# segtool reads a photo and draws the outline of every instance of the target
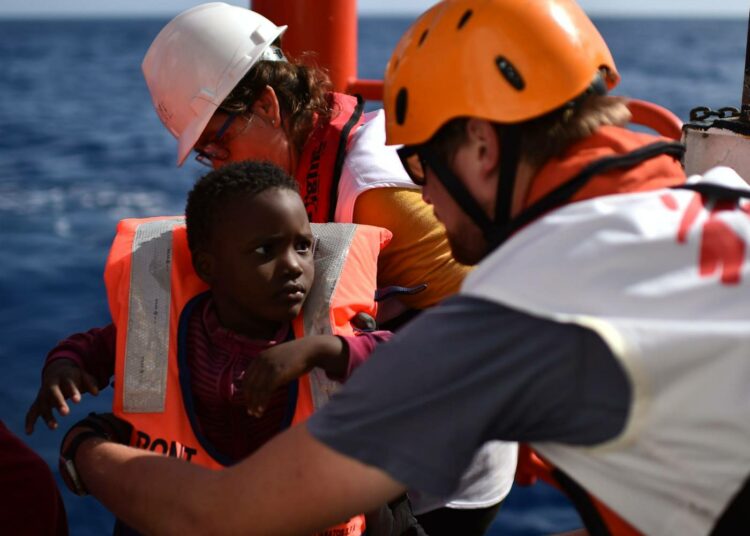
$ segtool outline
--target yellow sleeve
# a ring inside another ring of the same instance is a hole
[[[382,187],[369,190],[361,194],[355,202],[353,222],[387,228],[393,233],[392,241],[381,253],[378,266],[378,284],[382,287],[390,285],[412,286],[427,283],[427,289],[417,294],[400,298],[410,308],[423,309],[433,305],[458,291],[461,283],[470,268],[456,262],[452,256],[443,225],[435,218],[432,208],[423,201],[419,189]]]

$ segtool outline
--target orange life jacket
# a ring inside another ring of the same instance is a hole
[[[197,430],[194,417],[187,367],[182,359],[187,321],[193,300],[209,289],[193,270],[183,218],[179,216],[121,220],[105,269],[105,278],[111,315],[117,328],[114,414],[134,425],[131,445],[176,457],[213,469],[220,469],[236,461],[224,459]],[[376,265],[379,252],[390,240],[390,232],[380,228],[349,224],[313,224],[313,233],[319,240],[315,255],[315,280],[302,313],[292,322],[295,337],[311,334],[354,334],[349,322],[359,311],[375,316]],[[317,368],[298,379],[292,425],[303,421],[325,402],[337,385]],[[356,516],[347,522],[320,533],[358,535],[364,531],[364,516]]]
[[[333,115],[329,122],[319,124],[313,130],[301,151],[295,175],[310,221],[317,223],[334,222],[339,182],[349,140],[363,121],[363,101],[359,98],[333,92],[330,96],[332,103]]]
[[[540,479],[558,489],[567,495],[579,513],[589,534],[600,536],[610,535],[615,536],[642,536],[640,532],[623,518],[598,499],[588,493],[570,477],[542,458],[526,444],[520,444],[515,479],[515,483],[519,485],[533,485]]]
[[[550,159],[534,176],[526,196],[524,207],[529,206],[576,175],[591,163],[606,157],[624,155],[660,139],[649,134],[634,132],[621,127],[602,126],[593,134],[571,145],[560,157]],[[616,169],[593,176],[568,202],[575,202],[606,195],[654,190],[678,185],[684,183],[685,175],[681,165],[674,157],[665,154],[643,161],[628,169]],[[673,141],[662,138],[661,141]]]

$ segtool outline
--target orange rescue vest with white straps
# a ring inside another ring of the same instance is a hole
[[[193,413],[187,367],[179,358],[184,352],[184,332],[192,300],[207,291],[208,287],[193,270],[183,218],[179,216],[121,220],[105,269],[105,278],[111,315],[117,328],[114,414],[134,425],[131,445],[176,457],[213,469],[220,469],[234,461],[223,458],[197,430]],[[390,232],[381,228],[348,224],[313,224],[312,229],[318,240],[315,256],[315,279],[302,313],[292,322],[295,338],[310,334],[354,334],[349,321],[360,311],[375,317],[376,270],[378,254],[390,239]],[[292,425],[303,421],[325,402],[337,385],[317,368],[298,379]],[[358,535],[364,531],[364,516],[357,516],[345,523],[320,533]]]
[[[364,120],[362,115],[364,104],[361,98],[332,92],[329,96],[334,114],[329,121],[317,125],[312,131],[301,152],[295,175],[310,221],[320,223],[334,221],[335,217],[339,183],[349,141]]]

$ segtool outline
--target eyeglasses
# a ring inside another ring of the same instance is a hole
[[[224,138],[227,132],[234,122],[242,114],[230,113],[224,122],[216,132],[212,139],[201,147],[195,147],[196,154],[195,160],[205,166],[212,167],[214,159],[225,160],[231,155],[226,147],[227,143],[244,132],[250,124],[254,116],[251,114],[243,129],[230,138],[224,139],[222,144],[222,138]]]
[[[421,154],[420,150],[422,146],[403,146],[397,150],[399,157],[404,168],[411,179],[417,186],[424,186],[427,169],[430,167],[427,158]]]

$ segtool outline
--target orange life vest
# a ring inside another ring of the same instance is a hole
[[[311,222],[322,223],[334,221],[339,182],[349,140],[356,130],[362,124],[363,101],[359,98],[333,92],[330,96],[332,103],[333,115],[329,122],[322,123],[314,128],[303,148],[300,155],[295,176]]]
[[[548,193],[566,182],[592,163],[603,158],[624,155],[656,141],[673,141],[654,137],[649,134],[630,131],[622,127],[604,126],[597,129],[595,133],[573,144],[559,157],[550,159],[533,177],[523,207],[528,207]],[[665,154],[644,161],[627,169],[615,169],[593,176],[568,202],[580,201],[600,196],[653,190],[682,184],[685,180],[685,175],[680,162],[671,156]]]
[[[183,218],[179,216],[121,220],[105,269],[105,278],[111,315],[117,328],[114,413],[133,425],[132,445],[175,457],[213,469],[220,469],[236,460],[224,460],[195,428],[187,368],[180,359],[191,302],[209,289],[193,270]],[[349,224],[313,224],[313,233],[319,240],[315,255],[315,280],[302,313],[292,322],[295,337],[311,334],[354,334],[349,322],[359,311],[375,316],[376,265],[379,252],[390,240],[390,232],[380,228]],[[325,402],[337,385],[317,368],[297,380],[297,395],[292,424],[303,421]],[[360,535],[364,529],[364,516],[356,516],[347,522],[327,530],[320,534]]]
[[[593,535],[632,536],[642,536],[640,532],[623,518],[594,496],[588,493],[570,477],[539,456],[528,444],[520,444],[515,479],[516,484],[525,486],[535,484],[540,479],[566,494],[574,505],[584,523],[588,532]]]

